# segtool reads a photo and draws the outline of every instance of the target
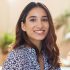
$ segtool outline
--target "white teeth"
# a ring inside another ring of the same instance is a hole
[[[45,31],[43,30],[41,31],[34,31],[37,33],[43,33]]]

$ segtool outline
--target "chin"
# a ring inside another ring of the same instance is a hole
[[[44,37],[37,37],[34,39],[39,40],[44,40],[46,38]]]

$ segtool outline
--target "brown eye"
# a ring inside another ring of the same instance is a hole
[[[49,20],[47,19],[42,19],[42,21],[47,22]]]
[[[31,22],[35,22],[37,20],[35,19],[30,19]]]

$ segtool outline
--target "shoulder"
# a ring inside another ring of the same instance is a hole
[[[7,59],[4,63],[2,68],[4,69],[2,70],[10,70],[14,69],[19,70],[22,68],[25,68],[27,66],[29,69],[30,63],[31,60],[29,59],[31,55],[32,51],[31,49],[27,48],[23,47],[25,46],[21,46],[11,51],[8,55]]]
[[[33,54],[36,54],[35,49],[28,47],[24,47],[26,46],[22,45],[20,46],[17,48],[16,48],[10,52],[10,54],[14,54],[16,56],[29,56]]]
[[[21,57],[24,58],[26,58],[32,54],[33,49],[25,47],[23,46],[25,45],[23,45],[19,46],[20,47],[13,49],[8,55],[9,60],[10,59],[14,58],[18,58],[20,61]]]
[[[36,57],[36,53],[34,49],[32,48],[24,47],[24,45],[23,45],[19,46],[19,47],[14,49],[9,53],[6,61],[9,62],[14,62],[15,61],[19,63],[19,62],[26,61],[30,61],[30,59]]]

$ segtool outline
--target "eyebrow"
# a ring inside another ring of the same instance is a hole
[[[31,16],[28,18],[36,18],[36,16]],[[49,18],[46,16],[41,16],[44,18]]]
[[[31,16],[28,18],[36,18],[36,16]]]
[[[48,18],[48,16],[41,16],[44,18]]]

